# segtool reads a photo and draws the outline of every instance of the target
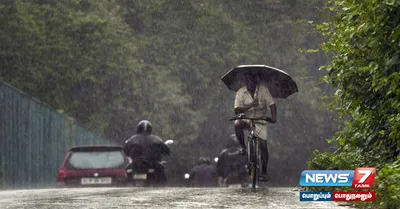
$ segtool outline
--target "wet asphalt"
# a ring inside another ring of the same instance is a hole
[[[0,191],[0,209],[48,209],[52,208],[63,209],[99,209],[134,208],[240,208],[249,208],[253,209],[258,208],[285,209],[347,209],[350,207],[340,206],[333,202],[299,202],[299,191],[295,191],[291,188],[275,188],[259,189],[255,192],[250,189],[220,188],[183,188],[179,187],[153,188],[137,188],[85,188],[51,189],[25,190],[12,190]]]

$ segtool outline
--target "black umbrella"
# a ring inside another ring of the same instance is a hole
[[[279,69],[272,67],[264,65],[241,65],[232,69],[221,78],[221,79],[226,85],[230,90],[234,91],[238,90],[245,85],[244,74],[248,72],[253,74],[257,73],[257,75],[260,79],[261,82],[265,84],[268,88],[271,94],[275,98],[286,98],[292,94],[298,91],[297,85],[293,80],[290,75],[283,71]]]

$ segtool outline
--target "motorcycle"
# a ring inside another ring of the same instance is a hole
[[[189,173],[186,173],[184,174],[185,184],[186,187],[191,187],[192,185],[192,183],[190,179],[190,174]]]
[[[187,187],[191,187],[195,186],[195,184],[193,176],[190,175],[192,174],[186,173],[184,175],[184,180],[185,178],[184,182]],[[218,161],[218,157],[216,157],[215,159],[214,157],[214,162],[217,163]]]
[[[144,156],[138,156],[131,160],[126,169],[126,176],[131,179],[133,186],[142,187],[157,186],[161,186],[165,184],[166,179],[164,171],[164,166],[167,162],[166,161],[156,162],[156,163],[148,161]],[[164,142],[167,145],[173,144],[173,140],[168,140]]]
[[[239,164],[230,165],[228,169],[227,176],[223,177],[219,176],[218,182],[220,187],[237,188],[247,187],[249,182],[247,171],[247,167],[242,164],[238,163]],[[214,160],[217,164],[218,160],[218,157],[217,156]]]

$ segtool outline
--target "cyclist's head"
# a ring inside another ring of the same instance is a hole
[[[152,125],[149,121],[145,120],[143,120],[139,122],[137,126],[136,133],[139,134],[144,134],[148,135],[152,133]]]
[[[259,77],[258,72],[247,72],[244,74],[244,78],[247,86],[251,88],[255,88],[255,87],[259,82]]]
[[[232,134],[229,138],[226,145],[226,148],[229,148],[238,147],[240,144],[235,134]]]

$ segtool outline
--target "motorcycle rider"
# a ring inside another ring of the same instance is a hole
[[[198,165],[194,166],[191,171],[190,174],[190,179],[188,180],[194,181],[194,186],[197,187],[211,187],[215,186],[216,182],[216,171],[215,167],[211,163],[211,162],[210,158],[206,157],[201,157],[200,156]]]
[[[232,134],[227,141],[226,148],[222,150],[218,157],[217,167],[218,181],[220,186],[226,186],[227,180],[232,177],[238,179],[243,186],[248,180],[248,176],[246,168],[247,161],[247,157],[240,154],[237,152],[242,148],[235,134]]]
[[[157,181],[164,185],[166,178],[164,171],[164,167],[158,162],[161,162],[163,156],[170,155],[170,148],[165,144],[161,138],[156,135],[152,134],[152,124],[147,120],[141,120],[137,125],[136,130],[136,134],[129,138],[125,143],[124,147],[124,151],[125,155],[129,157],[134,161],[139,157],[144,158],[154,166],[154,170]],[[132,162],[127,166],[132,170]]]

